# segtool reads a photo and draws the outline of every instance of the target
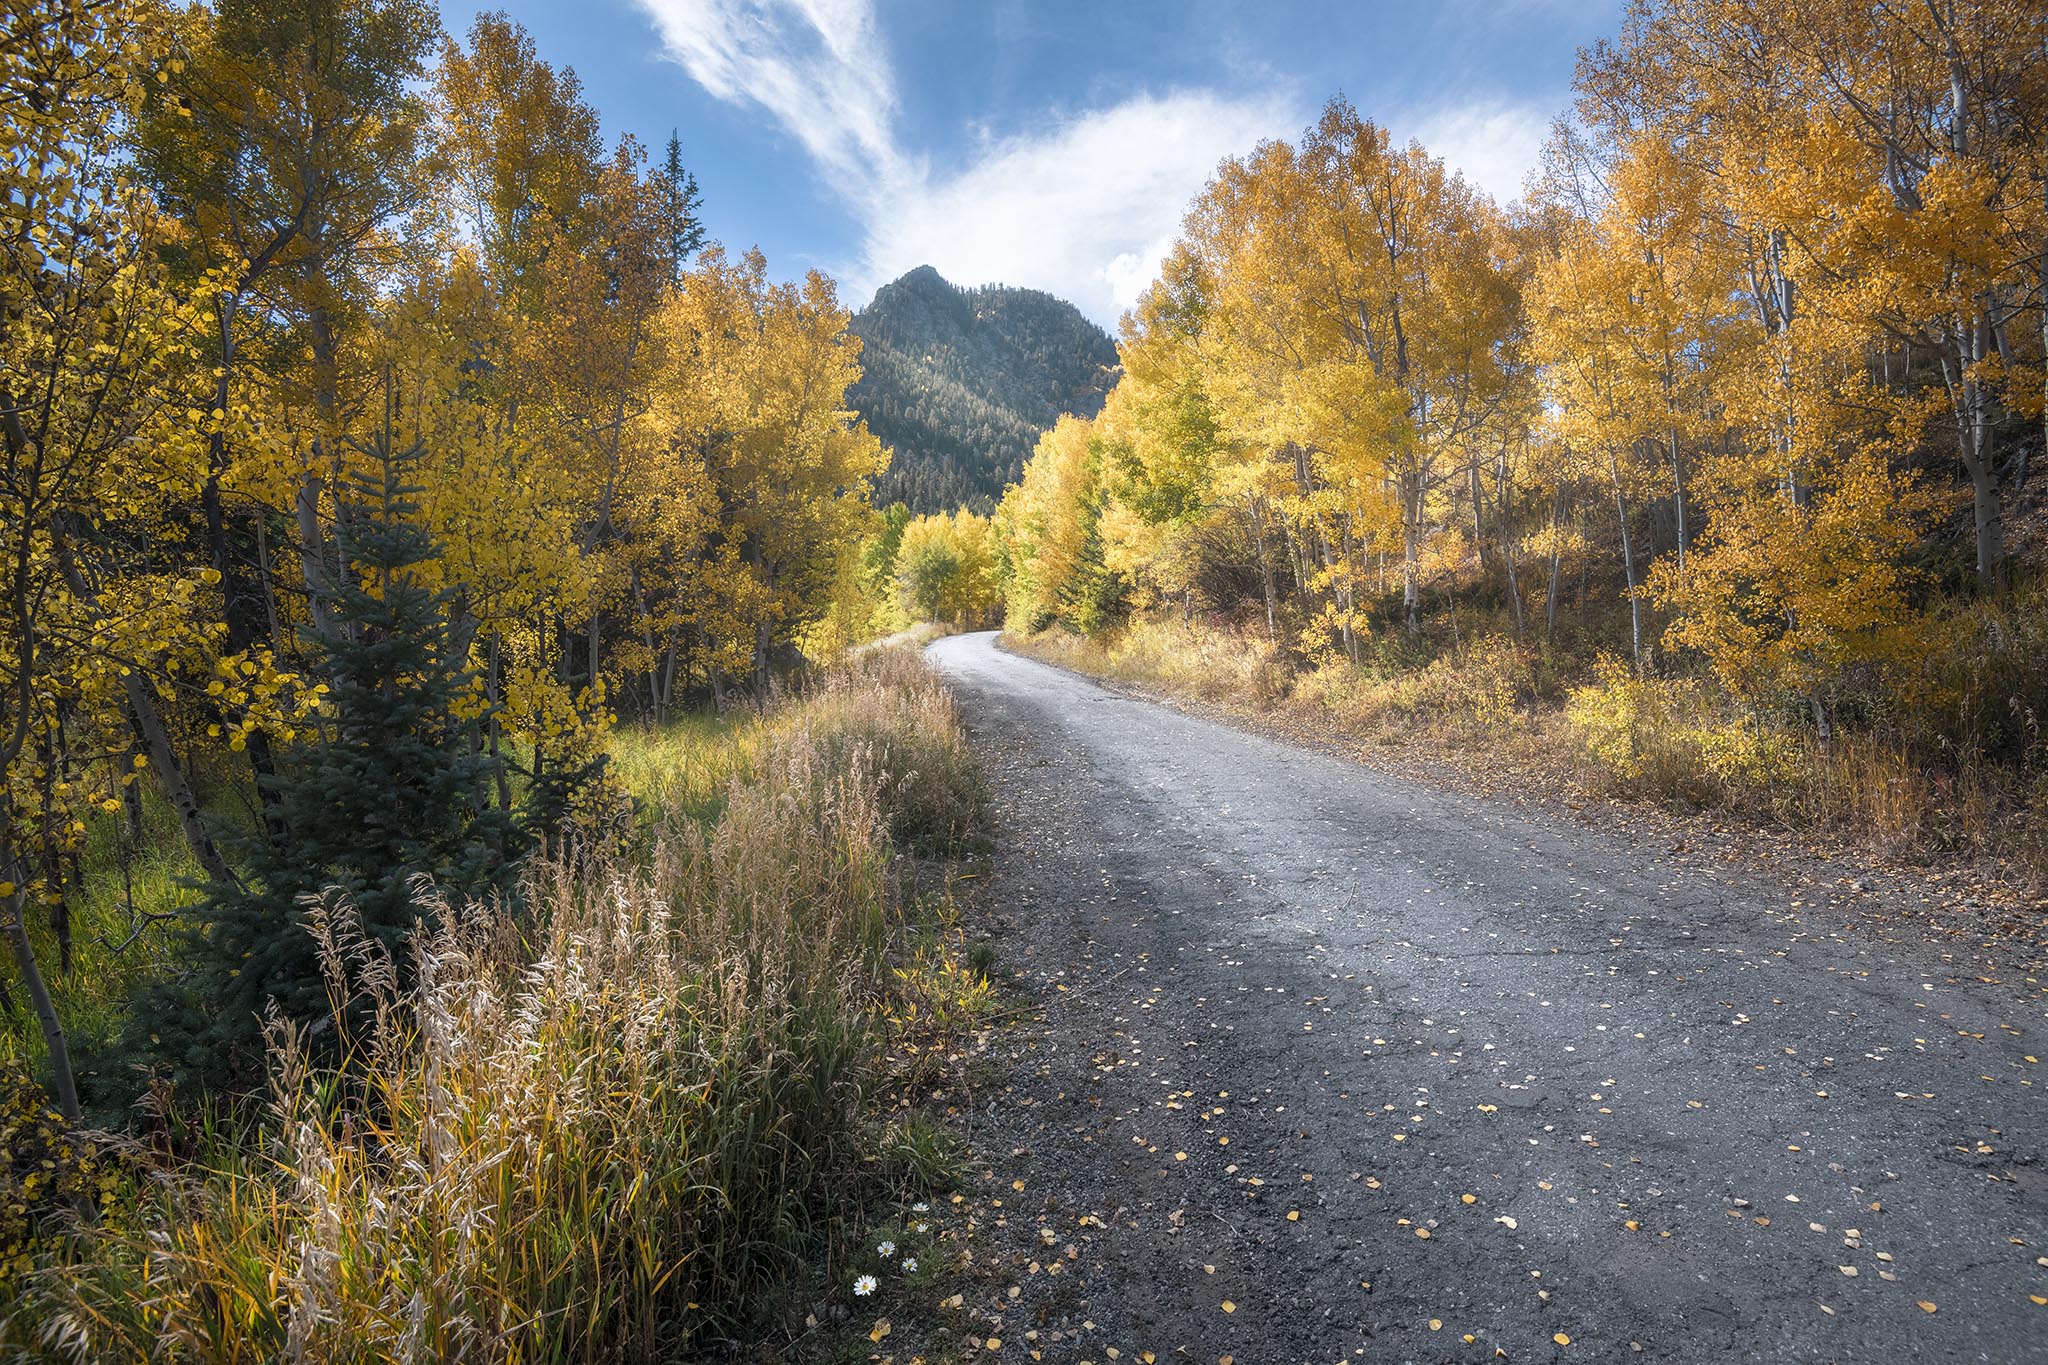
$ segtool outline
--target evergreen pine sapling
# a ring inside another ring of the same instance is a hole
[[[450,620],[450,592],[429,586],[418,571],[437,551],[416,519],[415,490],[406,479],[423,454],[418,447],[394,452],[388,435],[360,448],[371,466],[352,481],[337,536],[351,569],[338,587],[328,630],[308,634],[310,664],[330,689],[309,736],[288,752],[275,786],[293,838],[282,848],[252,840],[242,882],[209,884],[194,929],[197,969],[142,1003],[135,1017],[153,1055],[180,1085],[247,1089],[262,1073],[262,1023],[272,1001],[283,1017],[310,1027],[316,1049],[338,1056],[342,1043],[327,1024],[331,1008],[304,902],[337,888],[360,918],[364,935],[385,944],[403,973],[410,965],[405,943],[426,914],[416,884],[427,879],[451,903],[508,891],[520,839],[518,828],[490,800],[491,758],[472,749],[466,724],[480,703],[468,659]]]

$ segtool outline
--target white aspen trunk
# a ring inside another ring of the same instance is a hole
[[[1640,596],[1637,587],[1631,540],[1628,527],[1624,490],[1619,470],[1617,452],[1610,446],[1610,468],[1613,480],[1631,615],[1633,664],[1638,677],[1643,674],[1643,650]]]
[[[1554,625],[1561,594],[1561,546],[1562,520],[1566,499],[1565,488],[1560,484],[1554,499],[1551,526],[1551,549],[1548,589],[1546,599],[1545,641],[1548,645],[1554,638]]]
[[[1346,513],[1343,519],[1341,533],[1341,561],[1342,571],[1340,580],[1342,620],[1343,624],[1342,634],[1347,656],[1354,665],[1359,662],[1359,650],[1354,623],[1355,609],[1355,585],[1352,574],[1352,556],[1353,540],[1350,514]]]
[[[1676,547],[1678,568],[1681,574],[1685,570],[1688,538],[1686,515],[1684,471],[1678,433],[1675,427],[1669,431],[1669,451],[1673,472],[1674,506],[1676,521]]]
[[[1276,589],[1269,557],[1261,501],[1256,495],[1251,495],[1248,501],[1250,523],[1263,591],[1266,621],[1266,633],[1270,644],[1277,640],[1277,616]]]
[[[317,471],[309,468],[301,477],[294,494],[294,509],[299,541],[300,568],[306,585],[309,616],[315,631],[324,637],[332,637],[333,620],[329,605],[334,596],[334,579],[330,573],[325,547],[325,533],[319,522],[318,507],[322,483]]]
[[[1962,382],[1966,406],[1965,464],[1972,484],[1977,576],[1981,588],[1995,593],[2002,586],[2004,562],[2001,486],[1991,440],[1992,398],[1975,379],[1975,367],[1986,359],[1988,318],[1973,318],[1968,350],[1972,367]]]
[[[1971,482],[1977,581],[1981,590],[1993,592],[2001,585],[2003,561],[2002,492],[1990,445],[1990,400],[1975,379],[1975,363],[1982,359],[1983,333],[1980,319],[1952,319],[1950,326],[1959,338],[1953,371],[1948,355],[1940,358],[1948,385],[1957,429],[1958,455]]]
[[[58,1105],[67,1122],[78,1126],[82,1118],[67,1038],[45,979],[41,972],[26,925],[26,876],[10,838],[0,831],[0,878],[13,883],[16,889],[4,901],[5,928],[19,976],[31,1002],[48,1052],[53,1086]]]
[[[672,702],[679,658],[679,641],[678,632],[672,628],[668,635],[662,668],[660,690],[657,697],[657,722],[665,722]]]
[[[1482,574],[1487,566],[1485,562],[1490,545],[1484,534],[1483,523],[1483,487],[1479,454],[1475,451],[1467,469],[1467,481],[1475,548],[1480,557]]]
[[[499,711],[502,650],[501,636],[494,630],[487,645],[485,678],[486,698],[490,708],[487,726],[487,751],[491,757],[499,810],[510,811],[512,803],[508,774],[501,756],[502,723]]]
[[[231,885],[239,883],[211,838],[196,799],[176,759],[150,689],[133,669],[123,681],[124,691],[156,775],[179,820],[181,831],[195,860],[211,880]]]
[[[1977,576],[1980,589],[1994,593],[2002,588],[2004,561],[2001,491],[1994,453],[1990,448],[1991,398],[1976,381],[1977,367],[1985,360],[1991,326],[1990,301],[1986,299],[1984,313],[1959,321],[1963,372],[1960,376],[1964,408],[1958,419],[1963,428],[1963,460],[1972,484]],[[1950,138],[1952,154],[1960,161],[1970,156],[1970,86],[1968,68],[1953,28],[1953,14],[1944,15],[1930,6],[1942,32],[1951,85]]]
[[[1419,547],[1422,493],[1420,475],[1405,471],[1402,477],[1403,533],[1403,593],[1404,627],[1409,637],[1419,637],[1422,631],[1419,562]]]
[[[1419,577],[1419,559],[1416,535],[1412,527],[1404,525],[1403,570],[1403,595],[1404,629],[1410,637],[1419,637],[1421,633],[1421,611]]]
[[[1497,529],[1500,537],[1500,547],[1517,643],[1523,642],[1526,630],[1523,606],[1520,596],[1511,529],[1511,492],[1508,460],[1504,443],[1496,468]]]

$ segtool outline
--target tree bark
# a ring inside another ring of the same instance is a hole
[[[309,310],[308,329],[312,361],[312,385],[317,426],[310,452],[311,457],[294,494],[294,509],[300,541],[300,560],[307,591],[309,618],[323,636],[332,632],[331,606],[339,579],[318,514],[324,463],[332,476],[338,476],[340,461],[332,443],[337,439],[340,406],[338,345],[329,311],[323,304]],[[313,214],[304,234],[313,254],[303,267],[309,286],[316,288],[324,224]]]
[[[240,885],[206,830],[200,807],[177,761],[151,689],[137,668],[125,668],[122,680],[124,694],[151,764],[178,818],[182,833],[195,860],[212,880],[225,884]],[[66,549],[59,547],[58,558],[61,572],[72,595],[97,617],[100,613],[98,599]]]
[[[325,551],[325,533],[319,522],[318,507],[322,481],[317,471],[309,468],[302,475],[294,494],[294,514],[300,545],[299,553],[302,576],[305,580],[309,618],[314,630],[324,638],[333,635],[333,620],[330,608],[335,586]]]
[[[502,726],[499,710],[501,702],[501,664],[502,652],[500,635],[493,630],[486,652],[486,700],[490,707],[487,730],[487,750],[491,758],[499,811],[510,812],[512,805],[510,786],[501,744]]]
[[[1403,602],[1405,631],[1412,638],[1419,638],[1422,632],[1419,560],[1419,546],[1422,492],[1419,478],[1405,472],[1401,479],[1403,536]]]
[[[1248,499],[1250,525],[1260,574],[1265,608],[1267,637],[1270,645],[1277,640],[1277,615],[1276,590],[1268,550],[1261,501],[1255,494]]]
[[[1674,507],[1676,522],[1676,549],[1677,565],[1681,575],[1685,569],[1688,538],[1686,515],[1684,472],[1678,432],[1675,427],[1670,430],[1668,446],[1673,473]]]
[[[1958,455],[1971,482],[1977,581],[1981,591],[1994,594],[2002,588],[2004,564],[2001,482],[1991,447],[1991,400],[1975,377],[1975,365],[1983,359],[1984,323],[1978,316],[1953,323],[1959,332],[1966,331],[1954,369],[1946,355],[1941,360],[1948,381],[1958,436]]]
[[[169,737],[157,712],[153,695],[139,674],[132,669],[124,680],[124,689],[158,779],[179,820],[181,831],[195,860],[213,881],[228,885],[239,885],[239,881],[211,839],[198,803],[171,748]]]
[[[1631,539],[1629,533],[1625,498],[1616,451],[1610,446],[1610,468],[1613,479],[1631,615],[1633,664],[1638,677],[1643,673],[1643,652],[1640,596],[1637,587]]]
[[[1502,557],[1516,640],[1518,644],[1524,640],[1526,629],[1523,604],[1521,600],[1512,539],[1508,529],[1508,518],[1503,507],[1503,513],[1499,520],[1501,539],[1500,550]]]
[[[27,927],[25,876],[9,834],[0,830],[0,879],[14,884],[14,890],[5,899],[6,932],[22,984],[30,1000],[48,1051],[54,1093],[61,1113],[74,1127],[83,1121],[66,1035],[36,958]]]
[[[1353,538],[1349,513],[1344,516],[1341,535],[1341,553],[1340,602],[1342,614],[1342,636],[1345,649],[1350,662],[1355,665],[1359,662],[1360,653],[1355,626],[1355,583],[1352,576]]]
[[[1561,548],[1562,520],[1566,499],[1565,489],[1561,484],[1556,492],[1553,505],[1550,570],[1546,604],[1545,639],[1547,645],[1554,641],[1554,625],[1561,594]]]

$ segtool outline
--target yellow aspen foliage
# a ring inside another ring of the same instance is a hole
[[[151,766],[162,776],[201,865],[220,864],[177,767],[163,713],[168,696],[197,694],[242,725],[279,721],[292,710],[293,684],[263,652],[229,653],[205,617],[219,576],[166,558],[151,547],[204,477],[203,427],[172,396],[196,359],[187,342],[196,301],[168,282],[158,254],[177,234],[126,176],[112,138],[140,101],[144,78],[164,46],[144,6],[117,4],[88,7],[51,0],[12,13],[0,59],[0,202],[10,205],[0,243],[0,561],[0,757],[5,776],[0,791],[0,920],[44,1031],[61,1109],[75,1121],[79,1107],[59,1026],[25,919],[30,899],[61,909],[66,861],[84,835],[83,815]]]
[[[1096,547],[1096,519],[1099,509],[1097,461],[1091,447],[1094,425],[1086,419],[1067,416],[1041,437],[1021,481],[1007,493],[994,518],[1009,566],[1005,605],[1011,620],[1035,630],[1058,618],[1077,629],[1089,629],[1094,624],[1084,592],[1090,576],[1090,554]]]
[[[814,270],[798,283],[773,284],[758,250],[730,259],[714,245],[664,303],[651,328],[664,360],[650,382],[647,418],[652,479],[700,489],[705,505],[721,509],[715,525],[685,520],[674,524],[686,534],[702,532],[702,545],[670,564],[697,603],[689,621],[719,678],[748,677],[757,690],[765,688],[773,660],[819,618],[837,566],[837,548],[864,529],[870,480],[886,467],[887,453],[845,404],[845,393],[858,375],[859,345],[831,280]]]
[[[963,509],[916,518],[904,527],[895,560],[895,588],[901,608],[910,620],[973,623],[990,615],[1000,603],[990,519]]]

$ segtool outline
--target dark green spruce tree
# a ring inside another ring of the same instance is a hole
[[[522,837],[516,826],[492,804],[490,757],[475,751],[459,709],[473,695],[467,652],[451,624],[449,594],[430,587],[417,572],[437,551],[415,518],[417,489],[407,482],[421,450],[394,451],[388,436],[363,449],[372,465],[347,491],[337,539],[353,569],[335,597],[332,630],[307,639],[310,670],[331,689],[305,737],[286,755],[274,786],[292,839],[281,848],[250,840],[242,882],[209,884],[193,930],[196,969],[142,1004],[134,1024],[148,1040],[143,1051],[185,1088],[248,1089],[263,1075],[262,1023],[270,1001],[287,1017],[311,1027],[315,1044],[332,1054],[342,1042],[326,1021],[331,1005],[303,900],[338,887],[359,915],[364,933],[389,947],[404,973],[410,966],[405,941],[423,919],[415,882],[426,877],[452,902],[507,890]]]
[[[702,218],[701,194],[695,177],[682,163],[680,137],[673,129],[666,148],[661,176],[664,197],[663,214],[666,224],[673,273],[678,282],[693,256],[705,245],[706,231]]]

